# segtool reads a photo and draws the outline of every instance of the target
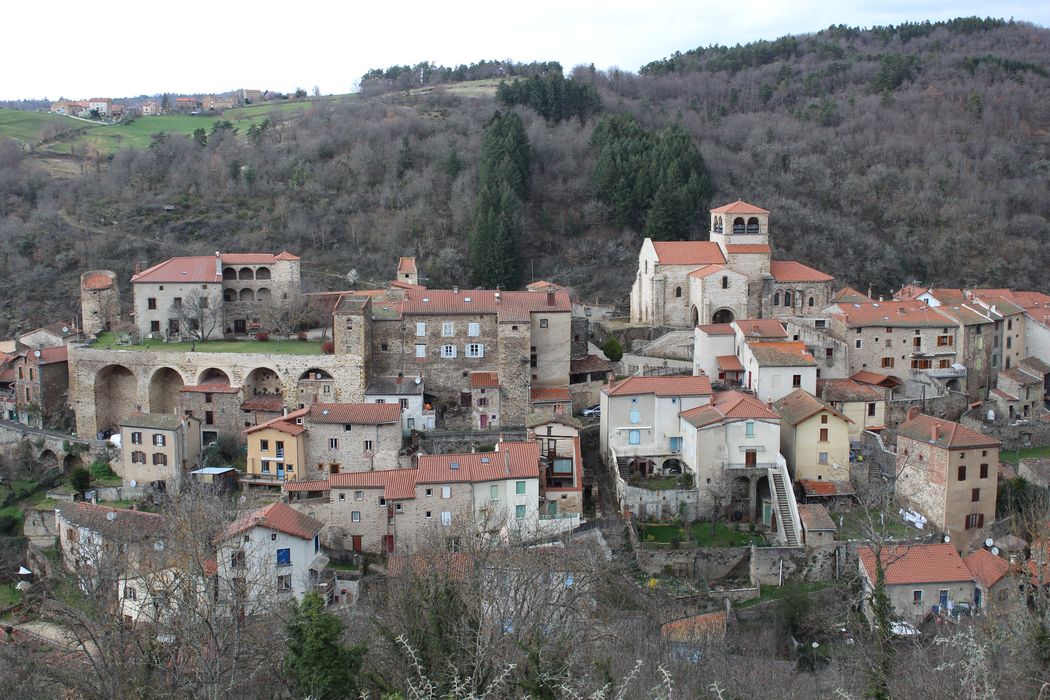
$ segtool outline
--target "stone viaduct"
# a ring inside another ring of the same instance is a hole
[[[270,353],[199,352],[152,350],[124,350],[82,345],[69,347],[70,401],[76,417],[78,435],[93,437],[102,429],[115,429],[126,416],[134,412],[169,413],[176,410],[180,391],[183,387],[205,384],[224,384],[241,388],[244,398],[261,395],[279,395],[287,408],[297,408],[306,388],[301,383],[318,370],[331,376],[332,386],[330,402],[352,402],[362,400],[367,385],[362,357],[355,354],[324,355],[320,354],[299,355]]]

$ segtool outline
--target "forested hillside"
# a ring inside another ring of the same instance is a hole
[[[695,238],[705,236],[707,206],[741,198],[771,210],[774,253],[823,268],[844,284],[883,291],[915,277],[945,285],[994,284],[1050,290],[1046,272],[1050,263],[1050,31],[1015,22],[962,20],[865,30],[842,27],[743,46],[702,48],[653,62],[636,73],[575,68],[569,89],[555,81],[556,64],[532,64],[517,86],[496,91],[495,82],[451,84],[457,69],[371,71],[363,94],[340,101],[321,101],[292,116],[189,136],[154,137],[151,147],[93,160],[83,177],[55,180],[14,142],[0,143],[0,271],[6,280],[0,335],[75,312],[78,272],[97,267],[116,269],[125,281],[136,264],[176,254],[242,249],[292,250],[303,256],[304,283],[311,289],[344,288],[351,268],[365,285],[391,279],[398,255],[417,255],[428,285],[464,285],[472,276],[467,242],[476,222],[483,135],[496,110],[517,112],[528,140],[529,185],[510,215],[517,233],[521,278],[542,277],[573,285],[586,297],[625,302],[643,232]]]

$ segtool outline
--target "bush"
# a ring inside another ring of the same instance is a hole
[[[10,514],[0,515],[0,535],[6,535],[10,536],[19,534],[20,526],[20,521],[18,517]]]
[[[255,339],[258,341],[265,342],[270,339],[269,333],[265,331],[261,331],[256,334]]]
[[[112,469],[108,461],[102,460],[100,459],[91,464],[88,469],[91,475],[94,479],[102,479],[116,476],[116,473]]]
[[[333,354],[334,350],[334,343],[331,341],[326,341],[322,343],[321,349],[323,353],[328,355]]]
[[[304,342],[308,340],[306,331],[299,331],[297,334],[297,339],[302,342]]]
[[[69,479],[71,485],[77,493],[82,493],[90,487],[92,477],[90,472],[82,467],[76,467],[70,472]]]
[[[621,343],[614,337],[610,337],[601,347],[603,352],[610,361],[615,362],[619,362],[622,358],[624,353]]]

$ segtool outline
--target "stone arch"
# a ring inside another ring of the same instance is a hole
[[[772,496],[769,479],[767,475],[763,475],[756,480],[755,495],[754,512],[751,519],[759,522],[762,518],[762,502],[767,499],[772,503]],[[774,519],[777,517],[777,509],[775,506],[772,510]],[[775,521],[771,523],[773,532],[777,531]]]
[[[285,392],[284,384],[279,373],[271,367],[256,367],[247,374],[243,385],[245,397],[260,395],[274,395],[283,396]]]
[[[149,413],[174,413],[177,407],[179,394],[185,383],[181,374],[176,370],[170,367],[160,367],[152,374],[149,384]]]
[[[131,413],[142,408],[138,403],[138,389],[137,380],[133,372],[123,365],[111,364],[104,367],[97,372],[94,379],[95,419],[97,431],[117,430],[121,422]]]
[[[86,466],[83,460],[79,455],[73,454],[67,454],[63,460],[63,467],[64,471],[68,472],[76,468],[82,468]]]
[[[731,323],[735,318],[733,311],[730,309],[724,308],[718,310],[712,315],[712,324],[720,324]]]
[[[714,222],[714,233],[722,233],[724,229],[724,218],[720,215],[716,215]]]
[[[260,301],[269,300],[272,295],[270,289],[264,287],[258,290],[256,296],[256,300]]]
[[[653,460],[641,457],[630,460],[628,466],[630,474],[640,476],[644,478],[652,475],[654,465]]]
[[[960,382],[958,378],[951,378],[946,383],[946,387],[948,390],[957,392],[960,391]]]
[[[39,453],[38,460],[39,464],[46,469],[55,466],[59,465],[59,460],[55,452],[49,448],[45,448]]]
[[[781,300],[781,295],[779,291],[778,291],[774,293],[773,300],[773,306],[780,306]]]
[[[324,370],[316,368],[311,368],[307,370],[299,377],[300,381],[312,380],[316,381],[333,379],[332,375],[328,372]]]
[[[226,302],[233,302],[237,301],[237,290],[228,288],[223,290],[223,300]]]
[[[700,320],[699,311],[697,307],[694,304],[691,309],[691,314],[692,324],[694,327],[698,325]]]
[[[746,232],[749,234],[758,234],[760,231],[760,226],[759,221],[757,217],[749,217],[746,223]]]
[[[744,217],[736,217],[733,221],[733,234],[744,234],[746,231],[746,223]]]
[[[680,459],[673,457],[664,460],[661,466],[662,471],[666,473],[683,474],[684,472],[684,464]]]
[[[203,369],[198,376],[197,384],[216,384],[231,385],[230,375],[225,370],[212,367]]]
[[[238,272],[238,280],[254,280],[254,274],[251,268],[246,267],[242,267]]]
[[[227,267],[223,269],[222,276],[223,280],[237,280],[237,272],[235,268],[231,267]]]
[[[793,307],[793,300],[792,293],[789,289],[784,292],[784,307]]]
[[[271,280],[271,270],[267,267],[261,267],[256,270],[255,277],[256,280]]]
[[[239,301],[244,302],[251,302],[255,300],[255,295],[253,290],[249,288],[245,288],[240,290],[239,297]]]

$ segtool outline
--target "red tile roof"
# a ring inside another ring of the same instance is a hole
[[[893,294],[893,299],[900,301],[914,300],[914,299],[930,290],[926,286],[912,284],[902,286],[902,288]]]
[[[1001,389],[997,388],[996,389],[992,389],[990,393],[1003,399],[1007,401],[1019,401],[1018,397],[1013,396]]]
[[[308,423],[365,424],[375,425],[400,422],[401,408],[399,404],[393,403],[347,403],[331,404],[312,404],[306,409],[308,413],[304,420]]]
[[[413,274],[417,273],[415,257],[411,256],[400,256],[397,269],[397,274]]]
[[[874,299],[859,291],[850,287],[844,287],[836,292],[831,298],[834,303],[842,302],[851,303],[866,303],[875,301]]]
[[[690,272],[688,276],[698,278],[703,278],[722,271],[726,268],[721,264],[713,264],[709,265],[706,265]]]
[[[113,281],[110,276],[103,274],[92,274],[82,280],[82,288],[88,290],[104,290],[112,287]]]
[[[567,292],[563,290],[553,292],[554,304],[548,305],[548,294],[544,292],[477,290],[423,290],[405,289],[400,304],[391,304],[402,314],[425,314],[430,315],[469,314],[477,315],[496,313],[500,321],[529,321],[531,312],[571,312],[571,302]],[[376,301],[377,308],[386,309],[380,302]]]
[[[309,409],[304,408],[272,419],[248,428],[242,432],[245,434],[250,434],[264,429],[271,428],[293,436],[298,435],[306,431],[306,427],[296,423],[296,419],[305,416]]]
[[[720,370],[728,372],[739,372],[744,371],[745,368],[737,357],[733,355],[726,355],[724,356],[717,356],[716,359],[717,365]]]
[[[975,580],[952,544],[938,543],[895,546],[882,546],[880,553],[887,585],[908,585],[934,583],[969,582]],[[859,549],[860,560],[870,580],[874,581],[876,576],[875,565],[875,554],[871,547],[866,546]]]
[[[810,531],[836,531],[837,527],[824,506],[820,504],[798,504],[797,508],[799,513],[800,519],[805,530]]]
[[[169,282],[210,283],[221,282],[221,272],[216,274],[216,256],[185,256],[172,258],[146,269],[132,277],[132,283],[162,283]],[[296,260],[300,258],[284,251],[278,256],[267,253],[229,253],[220,255],[221,265],[237,265],[270,264],[278,260]]]
[[[773,319],[741,319],[733,321],[731,325],[735,325],[746,338],[786,338],[788,334],[784,326],[780,321]]]
[[[710,379],[705,376],[680,375],[678,376],[656,376],[652,377],[638,376],[633,376],[611,384],[602,390],[610,396],[619,396],[649,394],[668,397],[679,396],[688,396],[711,395],[712,391]]]
[[[571,398],[568,387],[537,387],[530,390],[530,400],[534,403],[557,402],[566,402],[571,401]]]
[[[225,383],[206,383],[197,385],[188,385],[181,388],[180,392],[211,393],[239,393],[240,387],[234,387]]]
[[[830,496],[838,496],[853,495],[855,492],[851,485],[846,482],[801,479],[799,482],[805,496],[819,497]]]
[[[419,458],[418,465],[419,474],[418,483],[444,483],[468,481],[476,482],[493,481],[512,478],[539,478],[539,445],[535,442],[503,442],[498,444],[496,452],[431,455],[424,455]],[[453,469],[451,464],[458,464],[457,468]]]
[[[334,474],[330,479],[332,488],[349,488],[358,489],[379,488],[383,489],[384,498],[392,500],[403,500],[415,498],[415,489],[419,469],[411,468],[366,472],[350,472]]]
[[[897,388],[902,382],[891,376],[867,370],[860,370],[852,375],[850,378],[861,383],[883,386],[889,388]]]
[[[731,324],[727,323],[722,324],[715,324],[699,325],[695,327],[708,335],[734,335],[735,333]]]
[[[284,406],[284,402],[282,396],[275,396],[260,395],[249,398],[242,402],[241,407],[244,410],[254,410],[266,412],[279,412],[283,410]]]
[[[718,244],[711,241],[662,241],[652,243],[656,253],[659,263],[663,265],[696,265],[725,264],[725,259]]]
[[[282,488],[286,492],[298,492],[319,491],[326,492],[330,491],[331,483],[328,479],[323,480],[285,481]]]
[[[473,388],[500,388],[498,372],[482,371],[471,372],[470,379],[470,386]]]
[[[302,539],[311,539],[324,527],[322,522],[296,510],[278,501],[269,505],[251,512],[231,524],[221,536],[221,542],[256,527],[262,527],[284,533]]]
[[[720,214],[769,214],[769,211],[750,204],[738,199],[737,201],[711,210],[711,213]]]
[[[814,366],[816,362],[804,343],[798,341],[764,342],[749,341],[747,344],[752,354],[761,367],[789,367]]]
[[[833,277],[813,268],[807,266],[795,261],[770,261],[770,274],[779,282],[822,282],[833,281]]]
[[[300,260],[300,257],[293,254],[287,251],[282,251],[281,253],[274,256],[274,261],[293,261]]]
[[[525,288],[529,291],[546,291],[551,290],[556,291],[564,288],[560,285],[549,281],[540,280],[529,283]]]
[[[68,361],[68,351],[67,346],[63,345],[62,346],[42,348],[37,351],[27,351],[35,357],[38,364],[44,364],[66,362]],[[40,353],[38,358],[35,354],[36,352]]]
[[[574,359],[570,360],[570,374],[595,373],[606,373],[614,370],[607,362],[596,355],[591,354],[581,359]]]
[[[840,318],[850,328],[875,326],[898,327],[949,327],[957,325],[956,321],[946,316],[933,307],[928,306],[922,302],[913,300],[847,304],[841,303],[837,305],[838,312],[834,315]]]
[[[977,432],[954,422],[920,414],[916,417],[902,423],[897,429],[898,437],[905,437],[946,449],[978,447],[999,447],[1001,443],[994,437]],[[938,433],[936,441],[933,436],[934,428],[937,428]]]
[[[727,630],[727,614],[725,610],[720,610],[675,620],[661,625],[661,636],[668,642],[681,644],[700,643],[724,638]]]
[[[1004,577],[1011,567],[1009,562],[985,549],[979,549],[965,556],[963,560],[967,569],[978,582],[986,589],[990,589]]]
[[[817,395],[823,399],[829,401],[860,402],[876,402],[886,400],[885,391],[871,384],[862,383],[850,378],[844,379],[817,379]]]
[[[700,428],[722,422],[748,419],[779,420],[780,416],[766,405],[751,395],[729,390],[716,393],[712,399],[712,403],[681,412],[680,416],[695,427]]]
[[[734,255],[739,254],[771,254],[771,247],[767,244],[728,244],[725,246],[727,252]]]
[[[809,418],[821,412],[826,411],[842,419],[852,423],[853,421],[837,410],[802,389],[797,389],[773,403],[774,407],[783,419],[792,425],[797,425]]]

